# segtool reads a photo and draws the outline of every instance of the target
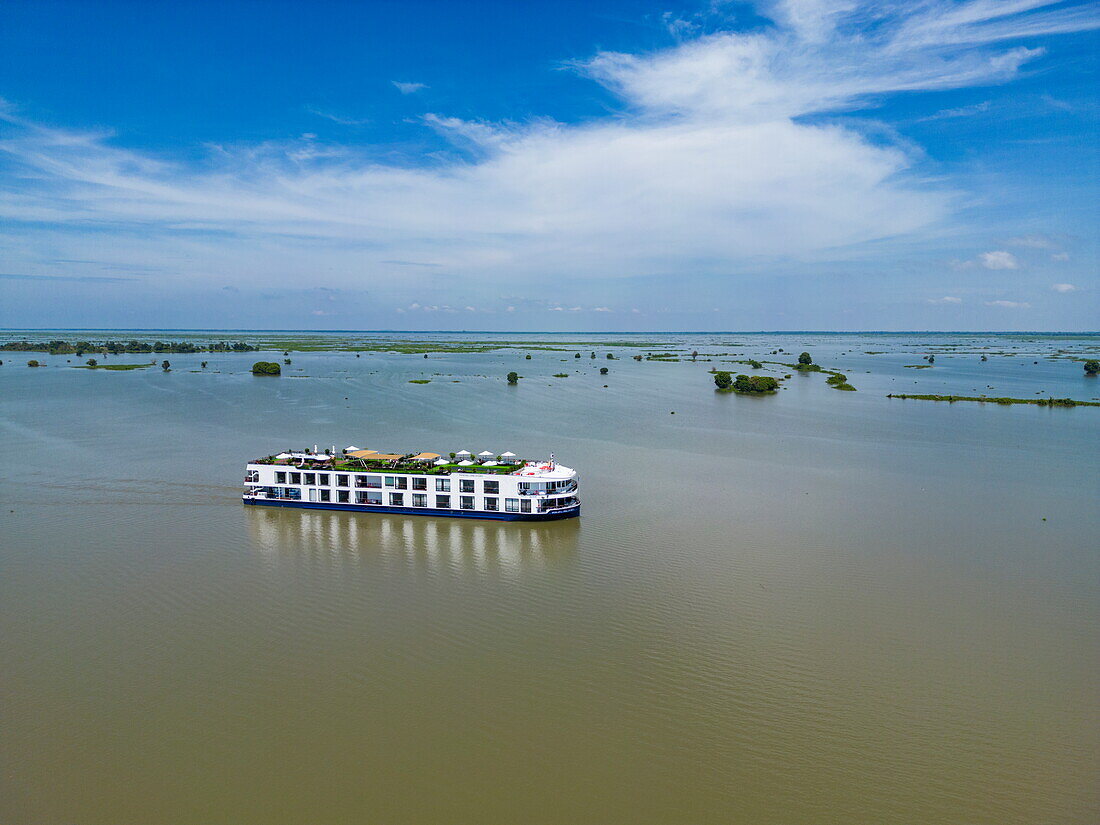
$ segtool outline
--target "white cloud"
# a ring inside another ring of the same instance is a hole
[[[340,125],[351,126],[355,126],[364,125],[370,123],[370,119],[361,119],[348,117],[313,107],[307,105],[306,110],[312,114],[332,121]]]
[[[600,307],[595,307],[593,311],[598,312],[610,312],[614,311],[608,307],[602,306],[598,306]]]
[[[387,164],[375,148],[335,145],[316,140],[213,147],[201,163],[177,161],[118,147],[109,134],[47,128],[0,107],[9,128],[0,143],[0,237],[33,258],[35,246],[73,257],[110,235],[112,252],[124,263],[154,263],[178,277],[224,284],[226,271],[269,286],[295,282],[302,272],[333,271],[333,282],[391,278],[423,278],[422,269],[435,268],[453,278],[560,274],[573,276],[658,275],[679,270],[725,274],[747,261],[820,260],[863,244],[917,236],[937,228],[951,215],[954,195],[924,180],[909,149],[836,122],[810,123],[805,115],[865,107],[889,92],[943,89],[1007,81],[1040,52],[1006,44],[1012,38],[1092,28],[1097,17],[1090,7],[1031,0],[896,3],[790,0],[766,6],[778,25],[744,32],[714,32],[647,55],[601,52],[573,68],[621,96],[621,112],[573,126],[539,119],[526,124],[476,122],[436,114],[424,123],[454,140],[456,152]],[[984,266],[1015,268],[1015,258],[1005,251],[982,255]],[[424,84],[393,81],[402,94],[424,89]]]
[[[1051,260],[1055,261],[1060,262],[1068,261],[1070,257],[1069,253],[1063,252],[1060,252],[1051,254]]]
[[[1005,242],[1010,245],[1036,249],[1057,249],[1059,245],[1054,239],[1049,236],[1040,234],[1029,234],[1031,235],[1019,236],[1010,238]]]
[[[928,304],[939,305],[956,305],[962,303],[962,299],[954,296],[943,296],[945,297],[934,299],[928,299]]]
[[[918,119],[922,122],[932,121],[937,120],[970,117],[985,113],[989,111],[991,107],[991,101],[984,101],[980,103],[961,107],[940,110],[928,116]]]
[[[412,82],[404,82],[395,80],[390,82],[404,95],[412,94],[428,87],[425,83]]]
[[[1015,309],[1025,309],[1030,308],[1030,304],[1026,302],[1018,302],[1007,300],[996,300],[994,301],[985,302],[985,305],[991,307]]]
[[[1015,256],[1006,251],[992,251],[981,253],[978,257],[983,267],[992,270],[1006,270],[1019,268],[1019,261]]]
[[[1076,291],[1077,287],[1075,285],[1068,283],[1057,283],[1052,285],[1051,289],[1056,292],[1061,293],[1068,293]]]

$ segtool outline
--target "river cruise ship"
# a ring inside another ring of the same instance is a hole
[[[256,505],[523,521],[563,519],[580,516],[577,472],[555,462],[553,454],[548,461],[523,461],[510,452],[497,456],[486,451],[476,456],[465,450],[444,457],[434,453],[392,454],[350,447],[338,453],[335,449],[319,452],[316,446],[311,450],[284,452],[247,463],[243,503]]]

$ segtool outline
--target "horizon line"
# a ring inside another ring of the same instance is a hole
[[[0,327],[0,332],[130,332],[139,333],[162,332],[232,333],[389,334],[478,334],[501,335],[653,335],[804,334],[923,334],[946,335],[974,334],[993,335],[1100,335],[1100,330],[917,330],[912,329],[892,330],[881,329],[865,330],[779,329],[771,330],[615,330],[607,331],[585,330],[484,330],[458,329],[418,330],[396,329],[333,329],[329,330],[274,328],[236,328],[162,327],[140,328],[104,327]]]

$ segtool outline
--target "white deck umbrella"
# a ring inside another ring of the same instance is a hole
[[[492,457],[493,457],[494,454],[489,451],[483,451],[477,455],[481,458]]]
[[[440,466],[445,465],[449,463],[446,459],[440,458],[435,461],[434,462],[435,465]]]
[[[465,450],[461,450],[456,453],[456,456],[470,456],[473,454],[469,451]]]
[[[459,461],[459,466],[473,466],[475,462],[468,460],[464,460],[460,462]]]

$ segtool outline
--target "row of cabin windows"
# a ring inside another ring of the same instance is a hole
[[[324,503],[334,501],[338,503],[349,503],[350,490],[336,490],[334,500],[328,489],[307,490],[309,496],[307,500]],[[354,503],[372,505],[385,505],[383,492],[356,492]],[[531,501],[514,498],[505,498],[505,512],[531,512]],[[275,497],[295,500],[303,500],[303,491],[296,488],[274,488]],[[475,497],[463,495],[458,497],[458,510],[477,510]],[[429,502],[427,493],[411,493],[411,507],[429,507]],[[436,509],[451,509],[451,495],[435,495],[433,504]],[[499,497],[483,497],[482,509],[488,511],[500,511]],[[388,506],[405,506],[405,493],[390,492],[388,499]]]
[[[383,485],[387,488],[399,490],[409,489],[410,480],[412,491],[427,491],[429,479],[421,477],[395,476],[356,476],[356,487],[362,489],[382,489]],[[275,483],[325,487],[329,486],[330,473],[309,473],[282,471],[275,471]],[[499,480],[482,480],[482,493],[489,495],[499,494]],[[451,492],[451,478],[436,478],[435,483],[435,492]],[[459,493],[475,493],[475,479],[460,479],[459,484]],[[350,476],[345,474],[334,474],[336,487],[350,487]]]

